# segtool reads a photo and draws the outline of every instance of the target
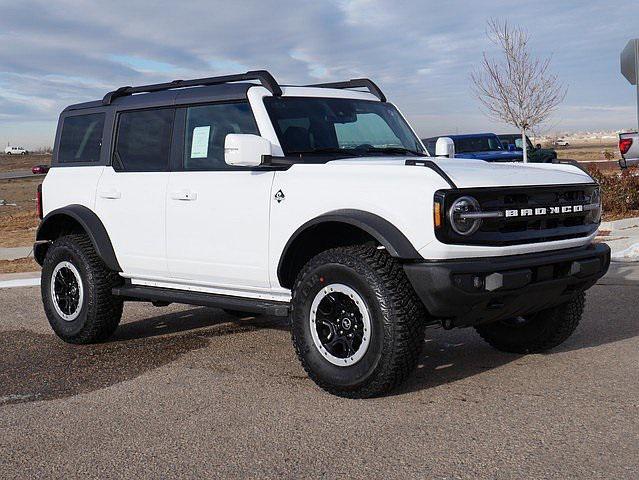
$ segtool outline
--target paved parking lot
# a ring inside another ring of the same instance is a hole
[[[472,330],[428,330],[424,352],[418,371],[403,389],[385,398],[355,401],[336,398],[322,392],[305,376],[293,353],[285,320],[269,318],[234,320],[218,310],[179,306],[158,309],[145,304],[127,304],[124,322],[111,343],[82,347],[65,345],[53,336],[42,312],[37,287],[0,290],[0,478],[150,478],[183,477],[318,478],[638,478],[639,467],[639,285],[598,285],[590,291],[584,321],[570,341],[549,354],[522,356],[499,353],[486,346]]]

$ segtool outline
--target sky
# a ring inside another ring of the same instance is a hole
[[[635,89],[619,74],[619,54],[630,38],[638,37],[639,4],[637,0],[602,1],[572,0],[537,1],[319,0],[178,1],[0,0],[0,145],[19,145],[32,148],[52,146],[58,113],[68,104],[97,99],[116,87],[242,72],[253,69],[268,69],[280,83],[297,84],[362,77],[373,79],[422,136],[492,131],[502,133],[513,129],[487,119],[470,89],[469,73],[478,66],[483,53],[498,54],[485,36],[486,19],[496,17],[527,29],[531,37],[530,48],[538,57],[552,56],[551,69],[569,89],[565,100],[539,132],[599,131],[637,127]]]

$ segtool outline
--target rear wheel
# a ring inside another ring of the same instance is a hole
[[[561,344],[568,339],[577,327],[581,319],[585,303],[585,293],[581,293],[572,300],[564,304],[529,315],[523,316],[475,327],[480,336],[489,344],[500,351],[522,354],[531,353],[539,353],[553,348]]]
[[[293,343],[302,365],[312,380],[328,392],[345,397],[370,397],[385,393],[403,381],[412,371],[417,363],[423,342],[425,319],[425,312],[399,264],[385,251],[371,247],[358,246],[332,249],[319,254],[309,261],[298,276],[293,291],[291,319]]]
[[[84,344],[103,341],[113,334],[120,321],[123,308],[122,300],[112,295],[112,288],[121,283],[121,277],[115,272],[108,269],[97,255],[88,237],[79,233],[59,238],[50,246],[43,262],[41,284],[41,291],[45,312],[49,322],[55,333],[63,340],[69,343]]]

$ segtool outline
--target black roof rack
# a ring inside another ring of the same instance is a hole
[[[268,71],[262,70],[250,71],[243,74],[238,74],[189,80],[175,80],[170,82],[140,86],[124,86],[108,93],[103,97],[102,104],[106,106],[111,104],[114,99],[138,93],[146,93],[186,87],[212,85],[251,80],[257,80],[275,96],[282,96],[282,91],[279,85],[272,75]]]
[[[381,90],[372,80],[365,78],[358,79],[352,79],[348,81],[327,83],[308,85],[310,87],[334,88],[340,89],[361,88],[367,88],[371,94],[375,95],[381,102],[386,102],[386,98]]]

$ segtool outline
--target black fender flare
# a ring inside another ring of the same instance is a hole
[[[83,205],[73,204],[52,211],[45,216],[40,225],[36,234],[36,243],[34,247],[34,256],[41,265],[50,241],[55,240],[56,228],[56,223],[65,219],[70,219],[78,223],[89,237],[96,252],[108,268],[114,271],[121,272],[122,270],[120,266],[107,231],[100,219],[93,211]]]
[[[376,240],[388,251],[390,255],[396,258],[408,260],[416,260],[422,258],[413,245],[399,229],[387,220],[375,214],[366,211],[353,209],[340,209],[323,214],[306,222],[298,228],[288,240],[283,250],[278,263],[277,275],[281,282],[285,263],[289,250],[299,236],[301,234],[309,229],[324,223],[342,223],[357,227],[367,233]]]

